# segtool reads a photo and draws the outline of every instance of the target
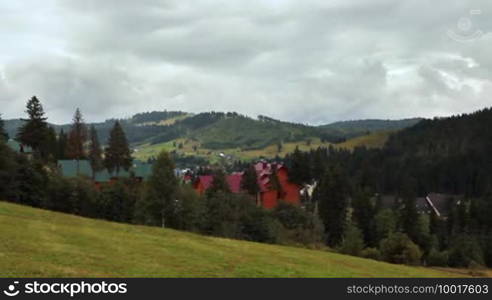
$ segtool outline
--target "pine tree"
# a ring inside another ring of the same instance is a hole
[[[66,134],[62,128],[58,136],[57,145],[57,158],[62,160],[67,158],[67,147],[68,139]]]
[[[333,167],[328,169],[323,177],[315,194],[316,200],[319,204],[319,214],[325,226],[325,230],[327,234],[327,241],[329,246],[335,246],[339,244],[344,233],[347,222],[347,216],[350,192],[350,187],[348,179],[340,167]]]
[[[7,141],[9,137],[6,131],[5,132],[4,122],[0,114],[0,141]]]
[[[67,154],[70,159],[75,159],[77,162],[77,174],[79,173],[80,165],[80,160],[86,158],[85,144],[87,140],[87,128],[85,124],[81,113],[79,109],[77,108],[73,118],[73,122],[70,131],[68,135]]]
[[[227,182],[226,175],[223,169],[221,168],[220,168],[213,172],[213,181],[211,186],[206,192],[208,197],[210,197],[214,195],[218,192],[230,193],[231,192],[229,186]]]
[[[241,183],[241,188],[247,192],[249,194],[255,197],[256,201],[258,201],[258,194],[260,190],[258,183],[257,174],[254,165],[250,165],[246,171],[244,172]]]
[[[123,129],[118,121],[116,121],[110,133],[109,141],[108,142],[108,146],[105,150],[105,158],[104,163],[107,169],[111,172],[116,171],[117,176],[121,169],[128,171],[132,164],[132,160],[131,153],[126,136]]]
[[[44,153],[45,153],[46,157],[48,157],[52,160],[56,160],[58,159],[57,154],[57,145],[58,147],[57,141],[56,130],[51,126],[47,129],[46,139],[42,147]]]
[[[44,158],[44,154],[41,149],[43,144],[45,143],[48,131],[48,126],[45,115],[43,107],[41,103],[34,95],[27,103],[26,108],[26,112],[28,115],[28,119],[21,119],[25,122],[19,129],[18,133],[16,137],[17,141],[22,144],[31,147],[35,153],[39,155]]]
[[[90,131],[90,140],[91,140],[89,152],[89,160],[91,165],[92,171],[92,176],[94,180],[95,178],[96,173],[104,169],[103,163],[102,152],[100,143],[98,137],[97,131],[94,126],[91,126]]]
[[[141,201],[137,204],[137,219],[145,224],[154,225],[159,225],[163,227],[168,226],[169,219],[173,217],[175,200],[178,186],[178,181],[174,173],[175,165],[168,152],[163,151],[159,155],[153,166],[152,173],[148,181],[146,188],[146,194]]]

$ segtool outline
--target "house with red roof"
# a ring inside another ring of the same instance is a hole
[[[295,205],[300,205],[300,194],[301,186],[290,182],[288,178],[288,170],[284,165],[264,162],[260,162],[254,165],[257,176],[258,184],[260,191],[257,199],[260,205],[267,209],[271,209],[276,207],[281,200]],[[199,176],[193,185],[195,190],[202,196],[211,186],[213,182],[213,175],[205,175],[203,176]],[[242,193],[241,184],[243,174],[242,172],[237,172],[227,176],[226,180],[232,193]]]

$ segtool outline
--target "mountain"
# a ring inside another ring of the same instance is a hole
[[[374,135],[375,139],[369,134],[376,132],[394,130],[414,125],[419,119],[414,119],[394,121],[386,120],[371,120],[340,122],[318,127],[281,121],[265,116],[258,116],[256,119],[233,112],[210,112],[194,114],[178,111],[144,112],[127,119],[119,119],[129,141],[138,151],[137,158],[146,159],[153,156],[162,149],[180,152],[188,156],[192,155],[204,156],[210,159],[210,153],[223,152],[240,159],[254,158],[263,156],[267,157],[282,156],[298,147],[306,150],[328,145],[341,143],[352,138],[367,136],[346,144],[349,149],[371,140],[372,145],[382,146],[388,135]],[[110,130],[117,119],[109,119],[104,122],[89,124],[95,126],[98,131],[100,139],[104,142],[108,139]],[[20,119],[5,121],[7,132],[13,138],[18,127],[23,123]],[[57,131],[62,130],[66,131],[70,130],[70,125],[53,125]]]
[[[217,238],[167,229],[123,224],[90,219],[23,206],[0,201],[0,234],[6,243],[0,244],[0,267],[3,276],[10,277],[184,277],[392,277],[460,277],[469,275],[452,270],[441,270],[392,264],[322,251]]]

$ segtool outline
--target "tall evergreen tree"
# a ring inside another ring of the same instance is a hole
[[[26,112],[28,115],[28,119],[21,119],[25,122],[19,129],[16,138],[18,142],[24,145],[28,146],[32,148],[34,152],[44,158],[44,154],[42,151],[42,146],[45,143],[48,131],[48,125],[46,121],[45,113],[43,107],[41,103],[35,95],[27,102],[26,108]]]
[[[58,158],[57,154],[58,154],[57,148],[58,144],[57,141],[56,130],[51,126],[49,126],[47,132],[46,139],[42,147],[43,151],[50,160],[57,160]]]
[[[254,165],[250,165],[246,170],[243,175],[241,183],[241,188],[247,192],[249,194],[255,197],[256,201],[258,201],[258,194],[260,190],[258,183],[257,174]]]
[[[175,202],[175,198],[178,186],[178,181],[174,173],[175,165],[168,152],[163,151],[159,155],[153,166],[152,173],[147,183],[146,194],[140,202],[137,205],[136,217],[143,223],[153,225],[158,225],[164,227],[168,226],[169,219],[173,217]]]
[[[336,246],[341,242],[347,223],[347,216],[350,193],[350,187],[348,179],[340,167],[336,166],[327,170],[320,183],[315,194],[316,200],[319,204],[319,211],[320,217],[324,223],[327,236],[327,243],[331,246]]]
[[[68,139],[67,135],[62,128],[58,136],[57,143],[58,144],[57,149],[57,155],[58,159],[62,159],[62,160],[67,158],[67,147]]]
[[[212,196],[216,194],[216,193],[220,191],[221,192],[230,193],[230,189],[228,184],[227,182],[226,175],[223,169],[221,168],[220,168],[213,172],[213,181],[211,186],[207,191],[207,196]]]
[[[108,146],[105,150],[105,158],[104,163],[107,169],[111,172],[116,171],[117,176],[121,169],[129,170],[132,164],[132,160],[131,153],[127,139],[125,133],[123,129],[118,121],[116,121],[110,133],[109,141],[108,142]]]
[[[0,114],[0,141],[7,141],[9,137],[6,131],[4,126],[4,122]]]
[[[89,152],[89,160],[91,165],[92,171],[92,176],[94,180],[95,178],[95,174],[100,171],[104,169],[102,154],[101,146],[99,141],[97,132],[96,128],[92,125],[90,129],[90,140],[91,140]]]
[[[70,131],[68,135],[67,154],[70,159],[75,159],[77,162],[77,173],[79,173],[80,166],[79,162],[86,157],[85,144],[87,140],[87,128],[85,124],[81,113],[78,107],[73,118],[73,122]]]

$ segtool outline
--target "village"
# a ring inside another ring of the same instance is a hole
[[[259,190],[255,198],[256,205],[268,209],[274,209],[281,201],[300,207],[313,202],[313,196],[318,182],[307,183],[300,185],[289,181],[289,169],[281,162],[270,162],[262,160],[252,164],[256,173]],[[102,171],[94,172],[88,160],[58,160],[57,165],[62,175],[67,178],[74,178],[80,176],[92,178],[95,186],[100,186],[113,183],[120,178],[132,178],[139,182],[147,180],[152,173],[152,163],[135,160],[129,170],[122,170],[117,174],[106,169]],[[446,219],[452,205],[459,205],[463,199],[463,195],[458,195],[435,193],[429,193],[426,197],[416,197],[416,208],[419,214],[435,215],[440,218]],[[175,168],[175,174],[182,184],[191,185],[198,195],[203,195],[212,186],[214,175],[198,175],[204,171],[197,167],[183,169]],[[374,194],[373,199],[374,203],[379,202],[382,208],[391,209],[398,209],[404,201],[396,195],[384,195]],[[231,192],[235,194],[246,193],[242,184],[244,172],[234,172],[226,175],[226,180]],[[19,143],[10,138],[8,145],[11,149],[28,156],[32,154],[32,149]],[[209,167],[208,173],[212,173],[213,167]],[[273,184],[272,181],[279,181]]]

